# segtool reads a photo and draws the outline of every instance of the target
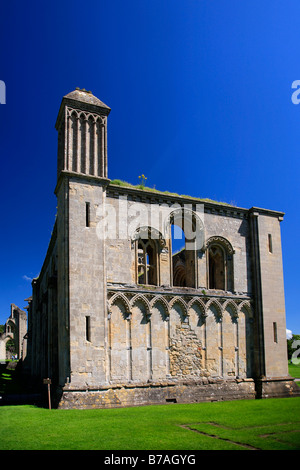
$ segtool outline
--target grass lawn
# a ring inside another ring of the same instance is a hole
[[[251,449],[274,450],[300,450],[300,398],[253,400],[191,404],[185,405],[176,404],[115,409],[71,410],[50,410],[29,406],[0,406],[0,450],[113,450],[238,450]],[[19,393],[22,387],[17,371],[8,369],[3,365],[0,369],[0,394]],[[300,379],[300,365],[289,364],[289,375]]]
[[[28,406],[0,406],[0,450],[54,450],[58,449],[66,450],[223,450],[261,449],[266,450],[300,450],[300,398],[287,398],[283,399],[251,400],[190,404],[185,405],[177,404],[114,409],[72,410],[50,410]]]
[[[296,364],[290,363],[288,364],[288,368],[290,376],[291,376],[295,378],[300,378],[300,364]]]

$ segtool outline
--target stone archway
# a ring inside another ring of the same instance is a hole
[[[14,340],[13,333],[8,333],[10,334],[4,333],[0,336],[0,361],[4,361],[8,359],[7,358],[6,346],[9,340]]]

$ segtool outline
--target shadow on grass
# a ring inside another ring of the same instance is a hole
[[[22,368],[21,364],[17,361],[7,361],[0,363],[0,406],[14,405],[25,404],[34,404],[39,406],[41,402],[41,395],[38,393],[31,393],[28,389],[28,384],[26,383],[22,374]]]

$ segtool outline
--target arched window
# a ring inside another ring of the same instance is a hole
[[[172,257],[173,279],[173,286],[186,287],[186,260],[185,239],[185,235],[182,229],[179,225],[171,224],[172,247]]]
[[[209,258],[209,288],[216,289],[225,290],[225,255],[224,251],[222,247],[217,245],[210,245],[208,254]]]
[[[155,240],[148,239],[139,239],[137,249],[137,284],[144,284],[157,285],[158,280],[157,245]]]
[[[195,288],[197,284],[197,252],[201,247],[202,249],[204,228],[203,223],[198,214],[192,210],[188,209],[183,206],[172,211],[169,215],[167,219],[171,236],[172,260],[173,279],[172,280],[173,286],[186,287],[190,287]]]
[[[166,242],[161,233],[156,228],[148,226],[141,226],[136,229],[132,237],[132,248],[135,247],[136,264],[135,262],[136,270],[136,278],[135,283],[140,284],[159,285],[160,281],[160,253],[166,248]]]
[[[234,251],[229,241],[222,237],[213,236],[206,242],[207,260],[207,284],[209,289],[233,291],[234,289],[233,266],[233,257]]]

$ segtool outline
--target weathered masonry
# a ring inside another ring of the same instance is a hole
[[[285,396],[293,395],[294,381],[288,376],[283,276],[280,230],[283,213],[253,207],[249,210],[211,201],[178,196],[125,185],[114,184],[108,179],[107,162],[107,120],[111,109],[89,92],[77,89],[63,97],[56,123],[58,135],[57,184],[55,190],[57,198],[57,217],[46,257],[38,278],[33,281],[33,294],[29,304],[28,341],[27,361],[32,377],[38,380],[49,377],[55,386],[57,404],[61,407],[106,407],[161,403]],[[184,232],[182,249],[174,254],[175,230]]]
[[[14,342],[15,352],[14,354],[16,354],[18,359],[24,360],[26,356],[27,344],[27,318],[26,313],[17,306],[15,304],[11,304],[10,309],[10,315],[6,322],[4,326],[4,330],[2,334],[0,332],[0,362],[11,359],[11,355],[9,353],[6,349],[7,343],[12,340]]]

